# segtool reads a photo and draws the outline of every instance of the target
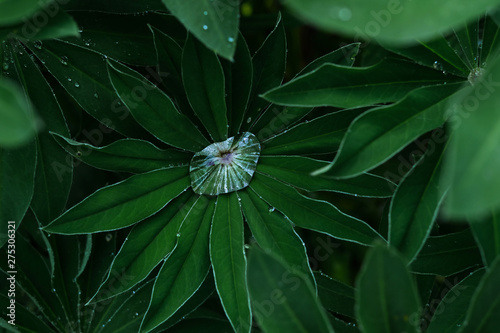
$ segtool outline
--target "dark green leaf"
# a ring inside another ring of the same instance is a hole
[[[410,264],[410,269],[416,273],[429,274],[448,276],[474,266],[481,265],[481,255],[471,233],[470,228],[460,232],[439,236],[432,236],[428,238],[425,244],[414,261]]]
[[[246,189],[238,192],[246,222],[247,222],[254,237],[261,248],[279,258],[295,270],[300,271],[312,281],[314,281],[311,270],[309,266],[309,262],[303,242],[295,232],[290,222],[284,216],[277,212],[270,211],[268,204],[261,199],[250,189]]]
[[[219,54],[227,59],[232,61],[236,46],[236,39],[238,34],[239,16],[239,3],[231,0],[219,0],[215,3],[211,1],[207,0],[198,1],[195,6],[182,0],[162,0],[168,10],[178,18],[190,32],[206,45],[210,49]]]
[[[419,325],[420,305],[415,283],[407,269],[404,260],[393,250],[382,244],[378,244],[370,250],[366,257],[360,274],[357,279],[356,302],[356,313],[363,332],[420,332]]]
[[[285,154],[290,154],[305,155],[329,153],[337,151],[346,132],[349,126],[355,118],[361,114],[362,110],[347,110],[343,112],[337,112],[316,118],[311,121],[301,123],[273,137],[267,139],[264,134],[273,133],[272,127],[275,123],[270,123],[260,131],[258,137],[262,140],[263,150],[262,155]],[[287,113],[282,113],[281,117],[287,116]]]
[[[434,85],[462,80],[457,77],[445,76],[440,72],[407,61],[388,59],[370,67],[350,67],[333,64],[325,64],[310,73],[298,77],[281,86],[267,92],[262,96],[267,100],[276,104],[305,107],[324,106],[333,106],[346,108],[368,106],[384,102],[393,102],[402,98],[411,91],[426,85]]]
[[[255,316],[261,328],[266,332],[334,332],[316,295],[314,287],[306,277],[290,268],[279,260],[254,246],[249,257],[249,287]]]
[[[298,73],[297,76],[303,75],[309,73],[327,63],[340,65],[345,66],[352,66],[359,51],[360,47],[360,43],[353,43],[348,45],[344,46],[321,57],[311,62]]]
[[[251,316],[250,301],[247,286],[247,265],[244,251],[243,220],[237,195],[234,191],[233,193],[218,196],[210,236],[210,256],[213,268],[216,286],[222,305],[229,320],[235,332],[250,332],[251,326]]]
[[[25,144],[33,137],[36,132],[37,126],[35,115],[30,103],[25,98],[21,90],[9,80],[3,79],[0,82],[0,147],[15,147]]]
[[[321,170],[326,172],[326,174],[341,178],[346,178],[358,175],[379,165],[394,155],[408,144],[423,134],[442,125],[446,118],[447,107],[452,94],[459,88],[459,83],[421,88],[412,92],[400,102],[392,105],[375,108],[359,116],[350,126],[331,167]],[[443,142],[442,138],[438,140],[433,138],[434,141]]]
[[[355,293],[354,288],[332,278],[321,273],[316,273],[314,274],[318,288],[318,295],[325,308],[331,311],[353,318],[355,318]]]
[[[291,0],[281,0],[284,4],[307,22],[328,31],[351,35],[358,39],[365,39],[369,41],[373,39],[396,44],[410,44],[416,39],[428,40],[448,31],[453,27],[459,26],[485,12],[499,3],[494,0],[481,0],[474,3],[464,3],[459,0],[449,1],[437,3],[432,0],[424,0],[415,2],[407,1],[402,2],[396,1],[376,0],[368,2],[354,2],[347,0],[337,1],[333,3],[327,0],[313,0],[309,1]]]
[[[500,95],[496,93],[500,78],[500,63],[497,62],[483,73],[471,80],[475,85],[456,98],[450,113],[449,124],[450,128],[453,132],[443,174],[443,181],[450,185],[449,194],[444,206],[446,213],[452,217],[479,217],[500,206],[500,196],[498,192],[500,188],[500,178],[497,173],[500,166],[500,118],[496,110],[500,102]]]
[[[276,179],[308,191],[330,191],[368,197],[390,197],[392,194],[392,189],[395,185],[382,177],[369,174],[363,174],[354,178],[340,180],[336,179],[331,179],[322,175],[314,176],[310,175],[312,171],[326,166],[328,162],[316,160],[304,157],[288,156],[261,156],[258,163],[257,171],[270,176]]]
[[[65,120],[57,100],[50,86],[32,59],[26,51],[11,53],[14,63],[10,71],[17,73],[16,79],[23,87],[26,95],[37,110],[39,115],[45,123],[43,131],[38,132],[35,138],[37,150],[37,162],[35,178],[35,187],[31,207],[40,223],[47,224],[59,215],[65,207],[72,181],[72,164],[67,162],[65,153],[52,138],[48,131],[52,130],[65,135],[69,134]],[[17,43],[12,45],[23,51],[21,44]]]
[[[110,82],[106,68],[106,59],[104,55],[77,46],[66,42],[54,40],[27,44],[30,49],[40,60],[49,71],[82,108],[105,125],[98,129],[83,131],[93,140],[92,144],[99,145],[103,140],[103,133],[111,132],[107,127],[115,129],[119,132],[134,137],[143,136],[147,133],[139,128],[128,110],[120,101]]]
[[[492,211],[490,215],[480,220],[475,219],[470,221],[471,230],[478,244],[483,259],[483,263],[487,266],[490,266],[496,257],[500,255],[500,211]]]
[[[381,236],[366,223],[343,213],[334,206],[328,202],[311,199],[299,194],[295,189],[257,171],[255,175],[250,187],[272,207],[276,208],[291,220],[296,226],[321,232],[336,238],[365,245],[371,245],[375,239],[381,239]]]
[[[55,15],[51,13],[51,17],[46,24],[40,26],[40,18],[37,14],[31,19],[25,22],[20,30],[15,32],[17,38],[28,40],[41,40],[59,38],[71,36],[80,37],[79,28],[75,20],[69,15],[66,12],[59,10]],[[40,13],[40,15],[44,15],[46,13]]]
[[[148,332],[168,319],[181,308],[184,303],[195,293],[202,284],[206,277],[210,267],[209,246],[209,236],[212,219],[215,208],[215,200],[211,200],[204,196],[199,196],[178,230],[176,247],[163,264],[162,268],[157,276],[148,310],[141,325],[141,331]]]
[[[0,149],[0,220],[5,227],[8,221],[14,221],[17,228],[25,215],[33,196],[36,161],[36,149],[34,141],[20,148],[14,149]],[[7,229],[0,231],[0,246],[3,246],[7,240]]]
[[[500,281],[500,258],[498,255],[497,257],[481,280],[471,300],[464,323],[461,330],[458,332],[463,333],[473,332],[475,333],[484,332],[494,332],[500,326],[500,318],[497,313],[500,313],[500,284],[497,282]]]
[[[152,11],[160,11],[164,9],[164,5],[158,0],[143,0],[139,2],[124,2],[121,0],[108,0],[104,2],[100,0],[69,0],[65,7],[66,9],[76,11],[94,11],[93,15],[97,12],[125,13],[134,14]]]
[[[257,119],[259,115],[269,103],[260,97],[260,95],[272,88],[276,87],[282,82],[286,66],[286,36],[283,23],[279,13],[276,25],[271,33],[267,37],[262,45],[253,57],[252,61],[253,65],[253,75],[252,86],[248,106],[245,114],[245,118],[242,124],[242,130],[247,130]]]
[[[227,137],[228,129],[227,110],[225,96],[225,82],[223,70],[217,55],[208,49],[198,41],[191,35],[188,35],[182,57],[182,74],[184,87],[190,103],[194,111],[205,127],[208,131],[215,142],[224,141]]]
[[[180,227],[197,201],[197,197],[190,191],[186,191],[170,202],[169,205],[156,214],[150,217],[133,227],[115,258],[107,275],[106,279],[99,288],[99,292],[92,298],[98,301],[109,298],[128,290],[147,277],[152,270],[164,259],[167,258],[176,245],[177,240],[176,235]]]
[[[6,322],[4,323],[0,322],[0,327],[4,327],[9,332],[27,332],[48,333],[52,333],[54,332],[42,319],[38,317],[31,311],[18,302],[14,303],[15,310],[13,321],[15,325]],[[15,300],[15,298],[8,298],[4,293],[0,294],[0,302],[5,305],[6,310],[2,309],[2,319],[10,322],[12,317],[8,315],[10,311],[7,306],[11,307],[11,300]],[[8,277],[2,276],[2,280]]]
[[[0,3],[0,11],[2,14],[0,17],[0,25],[10,25],[21,21],[27,18],[35,13],[53,0],[20,0],[22,1],[14,0],[5,0]]]
[[[140,74],[132,71],[126,67],[117,63],[109,63],[109,77],[116,92],[138,122],[147,130],[161,140],[176,147],[193,151],[197,151],[202,149],[209,143],[190,120],[184,115],[180,114],[169,97],[156,87],[150,83],[144,78],[140,79]]]
[[[134,224],[152,215],[168,204],[169,201],[176,197],[190,186],[188,171],[186,167],[181,168],[163,169],[132,176],[124,181],[100,189],[86,198],[81,202],[71,208],[44,228],[47,232],[65,234],[78,234],[99,232],[121,228]]]
[[[400,254],[409,262],[414,259],[424,244],[430,232],[438,213],[439,207],[447,191],[440,186],[440,177],[442,166],[443,155],[446,148],[446,144],[441,144],[434,141],[429,141],[429,146],[419,161],[406,176],[399,185],[392,199],[391,204],[389,218],[389,244],[398,249]]]
[[[286,133],[288,128],[303,118],[312,111],[312,108],[286,107],[274,105],[270,105],[251,127],[251,131],[256,133],[257,137],[262,141],[268,140],[268,139],[273,137],[278,133],[282,132]],[[247,122],[250,123],[253,118],[247,118]]]
[[[66,39],[69,41],[84,48],[104,54],[108,57],[130,64],[142,66],[153,66],[157,64],[152,36],[147,24],[150,24],[169,31],[172,33],[172,37],[183,39],[185,38],[185,31],[179,23],[172,16],[154,12],[141,14],[125,15],[110,14],[93,12],[90,16],[88,12],[78,11],[74,11],[72,14],[79,24],[81,31],[81,38],[72,38]],[[158,77],[152,67],[146,67],[147,73],[155,79],[168,80],[168,78],[160,76]],[[122,8],[130,4],[121,3],[117,7]]]
[[[78,142],[54,133],[52,133],[54,139],[69,153],[74,157],[96,168],[107,170],[140,173],[151,171],[162,168],[169,168],[189,165],[190,158],[192,157],[190,153],[172,149],[162,150],[158,148],[149,142],[135,139],[125,139],[116,141],[104,147],[96,147],[84,142]]]
[[[484,275],[485,271],[482,269],[476,271],[464,279],[447,291],[446,295],[442,299],[437,307],[432,318],[426,333],[454,333],[459,331],[464,322],[466,313],[471,301],[471,299],[481,279]],[[450,288],[451,284],[446,287]]]
[[[252,58],[244,37],[240,33],[235,53],[235,59],[233,63],[227,60],[222,61],[225,76],[226,88],[226,97],[227,113],[229,129],[229,136],[236,135],[243,121],[252,86],[253,74]]]

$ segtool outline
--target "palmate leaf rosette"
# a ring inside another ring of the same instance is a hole
[[[239,190],[248,186],[255,171],[260,154],[261,147],[259,142],[255,135],[245,131],[238,140],[232,137],[222,142],[212,144],[194,155],[191,161],[190,166],[191,185],[194,192],[198,194],[215,195],[227,193]]]
[[[160,70],[178,74],[177,79],[154,85],[140,73],[109,57],[100,64],[100,73],[107,73],[107,95],[115,95],[130,112],[127,123],[146,135],[136,138],[127,138],[99,147],[54,134],[55,141],[76,158],[96,168],[134,174],[124,180],[100,189],[66,211],[43,228],[46,232],[62,234],[83,234],[105,232],[130,227],[130,231],[99,286],[87,291],[81,302],[91,304],[123,295],[150,278],[154,280],[147,311],[139,314],[140,332],[166,329],[185,309],[185,304],[199,305],[197,296],[202,285],[214,285],[231,327],[238,332],[250,332],[252,320],[251,298],[248,289],[244,222],[248,226],[258,246],[296,270],[313,288],[315,284],[304,245],[293,226],[312,230],[340,239],[364,245],[383,239],[369,224],[342,212],[329,202],[313,199],[303,193],[315,191],[329,191],[368,197],[390,197],[393,185],[384,178],[369,174],[345,180],[311,176],[310,172],[330,164],[310,156],[335,153],[350,122],[360,114],[357,110],[332,113],[300,122],[312,109],[271,106],[259,95],[282,81],[286,51],[283,24],[279,21],[253,59],[243,37],[239,36],[234,63],[220,58],[190,35],[183,48],[158,29],[153,29]],[[61,79],[60,66],[51,57],[82,50],[71,43],[47,43],[35,52],[56,79]],[[360,44],[351,44],[320,58],[300,76],[326,64],[337,64],[347,68],[352,65]],[[77,62],[67,64],[81,75],[79,88],[71,95],[83,106],[95,93],[87,84],[84,68]],[[101,54],[89,49],[84,49],[89,58]],[[180,83],[184,85],[185,90],[168,86]],[[252,78],[262,79],[250,89]],[[244,78],[247,84],[242,84],[236,78]],[[166,55],[176,61],[165,61]],[[136,98],[143,87],[145,93]]]

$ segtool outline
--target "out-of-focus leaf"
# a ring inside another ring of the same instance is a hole
[[[5,0],[0,3],[0,13],[2,13],[0,16],[0,25],[10,25],[21,21],[24,19],[26,19],[48,4],[52,2],[52,0]]]
[[[158,0],[143,0],[139,2],[124,2],[120,0],[109,0],[105,1],[97,0],[69,0],[64,6],[65,9],[75,11],[82,11],[103,12],[135,14],[153,11],[160,11],[164,9],[164,5]],[[94,13],[91,15],[98,14],[100,13]]]
[[[493,211],[491,214],[480,220],[476,219],[470,221],[471,230],[477,242],[485,265],[490,266],[496,257],[500,255],[500,211]]]
[[[334,332],[320,303],[310,280],[277,259],[254,246],[251,250],[249,258],[249,287],[254,313],[260,327],[266,332],[276,332],[280,331],[293,332]]]
[[[281,0],[285,5],[307,22],[328,31],[346,34],[355,38],[369,40],[375,39],[380,41],[397,44],[411,44],[415,39],[422,40],[428,40],[450,31],[451,27],[457,27],[499,4],[497,0],[481,0],[474,3],[465,3],[459,0],[448,1],[437,3],[432,0],[424,0],[413,2],[411,0],[397,1],[374,0],[369,2],[361,1],[354,2],[347,0],[333,2],[326,0],[312,0],[308,1],[294,0]]]
[[[168,169],[161,169],[146,173],[135,175],[123,181],[100,189],[89,196],[79,203],[68,210],[44,228],[47,232],[63,234],[76,234],[100,232],[122,228],[138,222],[152,215],[168,204],[169,201],[176,197],[190,186],[188,171],[186,167]]]
[[[420,306],[416,287],[403,259],[393,250],[381,244],[379,244],[370,250],[366,257],[360,274],[357,279],[356,300],[356,313],[363,332],[420,332],[419,325],[419,320],[408,320],[415,317],[419,318]]]
[[[239,3],[231,0],[219,0],[215,3],[208,0],[202,0],[197,2],[195,6],[183,0],[162,0],[168,10],[180,20],[189,31],[201,41],[210,49],[227,59],[232,61],[236,46],[236,41],[238,33],[239,17]]]

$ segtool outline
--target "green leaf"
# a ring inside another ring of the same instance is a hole
[[[497,106],[500,102],[500,98],[496,91],[499,85],[500,75],[500,63],[497,62],[474,80],[474,86],[464,91],[464,93],[456,99],[450,113],[449,124],[450,128],[453,132],[443,174],[443,181],[450,185],[449,194],[444,206],[446,214],[451,217],[479,217],[500,205],[500,198],[498,190],[500,186],[500,178],[497,172],[500,165],[500,118],[495,111]]]
[[[343,140],[339,151],[330,167],[320,171],[339,178],[346,178],[358,175],[383,163],[411,142],[423,134],[442,125],[446,119],[445,115],[451,95],[459,88],[459,83],[419,88],[397,103],[392,105],[375,108],[359,116],[350,126]]]
[[[388,197],[392,196],[392,189],[395,185],[382,177],[369,174],[363,174],[357,177],[343,180],[331,179],[322,175],[312,176],[311,171],[324,167],[329,163],[327,162],[304,157],[288,156],[261,156],[258,163],[257,171],[270,176],[281,181],[308,191],[329,191],[367,197]]]
[[[356,283],[356,313],[363,332],[420,332],[419,326],[420,304],[414,280],[408,271],[404,260],[393,250],[382,244],[378,244],[370,250],[366,257]]]
[[[303,68],[296,76],[304,75],[313,71],[318,68],[327,63],[340,65],[345,66],[351,66],[354,64],[355,58],[358,54],[360,47],[360,43],[353,43],[341,47],[338,49],[316,59]]]
[[[429,140],[429,146],[419,161],[405,177],[399,185],[391,201],[389,217],[389,244],[398,249],[400,254],[409,262],[414,259],[424,244],[430,232],[438,213],[439,208],[447,190],[441,187],[440,178],[443,156],[446,149],[446,144],[442,144]]]
[[[470,229],[466,229],[460,232],[439,236],[433,236],[429,237],[416,258],[411,264],[410,268],[413,272],[425,274],[430,274],[448,276],[465,270],[471,267],[481,265],[481,255],[472,235]]]
[[[361,114],[362,110],[345,110],[347,111],[333,113],[316,118],[310,121],[301,123],[281,133],[262,142],[263,148],[262,155],[284,154],[309,155],[316,154],[331,153],[337,151],[344,136],[349,126],[355,118]]]
[[[255,54],[252,59],[253,67],[253,74],[252,87],[248,105],[242,125],[241,130],[248,130],[254,121],[256,121],[259,115],[269,103],[259,96],[273,87],[280,85],[283,79],[286,66],[286,51],[287,47],[284,27],[280,13],[278,17],[275,27]]]
[[[34,142],[28,144],[23,147],[15,149],[0,149],[0,220],[4,226],[9,221],[14,221],[17,228],[25,215],[33,196],[36,161],[36,148]],[[0,246],[4,245],[8,238],[6,227],[0,233]]]
[[[416,39],[426,40],[438,37],[452,28],[459,26],[492,8],[499,3],[495,0],[481,0],[474,3],[465,3],[459,0],[436,3],[432,0],[424,0],[416,2],[408,1],[394,1],[376,0],[368,2],[354,2],[347,0],[343,0],[332,3],[327,0],[313,0],[305,2],[298,0],[282,0],[283,3],[305,21],[325,30],[348,35],[358,39],[362,38],[369,41],[373,39],[389,43],[400,44],[410,44]]]
[[[9,80],[3,79],[0,82],[0,146],[9,148],[19,146],[27,143],[35,134],[38,126],[34,112],[30,103],[26,100],[18,86],[17,86]]]
[[[90,15],[85,11],[72,11],[71,13],[77,21],[81,29],[80,38],[67,38],[68,41],[84,48],[104,54],[110,58],[130,64],[142,66],[154,66],[157,64],[153,39],[148,25],[150,24],[168,30],[176,38],[185,39],[185,31],[179,23],[170,15],[152,12],[139,15],[136,12],[131,15],[122,15],[94,12]],[[160,76],[159,78],[153,68],[147,67],[146,72],[155,79],[168,80],[169,78]],[[121,3],[117,6],[121,8],[130,4]]]
[[[188,35],[186,43],[184,47],[182,58],[182,74],[184,87],[191,106],[215,142],[224,141],[227,137],[228,129],[227,110],[225,96],[225,82],[223,70],[217,55],[208,49],[195,39],[192,35]]]
[[[223,308],[235,332],[250,332],[251,326],[251,316],[250,301],[247,286],[247,265],[244,251],[243,220],[236,192],[218,196],[210,234],[210,257],[213,269],[216,286]]]
[[[353,318],[355,318],[355,292],[354,288],[323,274],[315,271],[314,275],[318,288],[318,295],[325,308],[331,311]]]
[[[159,212],[133,227],[112,263],[105,280],[100,286],[98,292],[92,297],[92,301],[100,301],[119,294],[128,290],[147,277],[150,273],[161,261],[169,256],[176,246],[177,240],[176,235],[180,227],[190,213],[190,211],[197,201],[197,197],[190,191],[186,191],[173,200],[163,209]]]
[[[333,332],[325,312],[316,296],[315,290],[309,279],[288,267],[279,260],[254,246],[249,257],[249,287],[255,316],[260,326],[265,332]]]
[[[37,110],[40,117],[45,123],[43,130],[35,134],[37,161],[35,179],[35,186],[31,206],[39,222],[46,224],[58,216],[65,207],[72,181],[72,164],[67,162],[65,153],[52,138],[48,131],[52,130],[65,135],[69,134],[64,116],[52,89],[29,54],[22,47],[20,43],[13,42],[12,49],[24,50],[19,52],[9,52],[13,62],[12,72],[17,74],[15,78],[23,88],[25,95]]]
[[[14,303],[15,309],[15,315],[14,319],[15,325],[6,322],[7,326],[3,326],[4,324],[0,322],[0,327],[3,327],[8,330],[3,332],[26,332],[49,333],[55,332],[40,318],[35,315],[34,312],[28,309],[19,302]],[[15,298],[8,298],[3,292],[0,296],[0,301],[4,304],[10,306],[10,300],[15,300]],[[11,317],[5,313],[2,319],[9,321],[11,320]],[[2,276],[3,279],[8,278],[3,276]]]
[[[141,325],[141,331],[148,332],[170,318],[200,287],[205,279],[210,268],[209,245],[209,236],[212,219],[215,208],[215,200],[208,199],[204,196],[200,196],[192,207],[187,216],[178,230],[176,247],[163,264],[162,268],[158,274],[155,283],[149,307]]]
[[[290,222],[282,215],[277,212],[270,211],[268,204],[261,199],[250,189],[246,189],[238,192],[238,196],[241,202],[243,213],[254,238],[262,249],[269,253],[273,253],[277,257],[284,261],[287,265],[309,277],[314,285],[314,280],[309,263],[305,247],[301,239],[294,230]]]
[[[250,187],[272,207],[276,208],[291,220],[296,226],[321,232],[336,238],[365,245],[371,245],[375,239],[381,239],[381,236],[366,223],[343,213],[334,206],[328,202],[311,199],[300,194],[293,188],[256,171],[256,173]]]
[[[171,13],[177,17],[190,32],[206,45],[205,46],[227,59],[232,61],[236,46],[236,39],[238,34],[239,14],[239,2],[235,2],[230,0],[220,0],[215,3],[208,0],[204,0],[200,1],[194,6],[182,0],[161,0]]]
[[[469,275],[457,284],[453,286],[451,284],[446,287],[452,286],[440,302],[435,311],[426,333],[440,333],[444,332],[451,333],[458,332],[464,323],[465,317],[474,293],[481,279],[484,275],[485,271],[482,268]]]
[[[450,82],[460,81],[459,77],[445,76],[440,72],[407,61],[388,59],[370,67],[350,67],[333,64],[325,64],[310,73],[300,76],[279,87],[266,92],[263,97],[273,103],[282,105],[306,107],[325,106],[333,106],[345,108],[368,106],[384,102],[394,102],[402,98],[411,91],[426,85],[435,85]]]
[[[35,13],[51,2],[53,0],[23,0],[19,1],[15,0],[5,0],[0,3],[0,12],[2,13],[0,17],[0,25],[10,25],[21,21],[27,18]]]
[[[52,133],[54,139],[70,154],[74,157],[93,167],[105,170],[130,172],[135,173],[142,173],[162,168],[170,168],[174,167],[187,166],[192,156],[189,153],[173,149],[161,150],[149,142],[135,139],[124,139],[116,141],[104,147],[96,147],[84,142],[78,142],[60,135],[56,133]]]
[[[91,51],[63,41],[53,40],[26,44],[48,70],[84,110],[104,124],[101,129],[86,130],[82,132],[93,139],[93,144],[97,145],[103,142],[103,133],[110,131],[107,127],[114,129],[121,133],[134,137],[145,136],[146,132],[141,129],[130,115],[129,111],[120,101],[109,80],[106,68],[105,56],[99,53]]]
[[[500,279],[500,257],[497,256],[496,260],[491,265],[489,269],[481,280],[471,300],[464,323],[461,330],[458,332],[462,333],[475,332],[494,332],[500,324],[500,318],[497,313],[500,313],[500,285],[498,282]]]
[[[60,10],[52,17],[51,17],[45,25],[40,26],[40,18],[37,14],[31,19],[25,22],[20,30],[15,32],[17,38],[28,40],[41,40],[59,38],[71,36],[79,37],[80,35],[79,28],[75,20],[65,12]]]
[[[488,216],[480,220],[475,219],[470,221],[471,230],[476,240],[482,256],[484,264],[487,266],[491,265],[496,257],[500,255],[500,211],[493,211]]]
[[[137,73],[118,63],[109,63],[108,71],[111,82],[116,92],[135,118],[144,128],[159,139],[166,143],[176,147],[193,151],[197,151],[202,149],[209,143],[188,118],[184,115],[180,114],[169,97],[156,87],[143,78]]]
[[[235,60],[231,62],[227,60],[222,61],[226,85],[225,87],[227,111],[229,130],[229,135],[236,135],[243,121],[245,115],[245,111],[248,103],[251,91],[253,78],[253,68],[251,55],[243,35],[240,34],[235,52]]]
[[[71,208],[44,228],[46,232],[64,234],[78,234],[99,232],[121,228],[134,224],[152,215],[168,204],[169,201],[176,197],[190,186],[188,171],[186,167],[181,168],[163,169],[132,176],[124,181],[100,189],[92,194],[76,205]]]

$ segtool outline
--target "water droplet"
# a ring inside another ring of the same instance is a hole
[[[107,242],[111,241],[113,237],[114,236],[110,233],[108,233],[107,235],[106,233],[105,239]]]
[[[54,288],[50,291],[53,293],[57,292],[56,291],[56,289]]]
[[[94,93],[94,98],[98,99],[99,97],[98,93],[96,93],[98,92]]]
[[[84,42],[85,46],[89,47],[90,46],[90,42],[88,41],[86,41]]]
[[[73,80],[71,78],[67,78],[68,82],[71,82]]]
[[[139,316],[139,312],[138,314],[136,311],[135,316]]]
[[[250,249],[250,245],[248,244],[244,244],[244,248],[246,249]]]
[[[181,233],[179,231],[176,235],[176,237],[180,237],[181,235]]]
[[[9,69],[9,64],[7,63],[3,63],[3,70],[5,70],[5,71]]]
[[[229,43],[233,43],[234,42],[234,38],[232,37],[228,37],[228,41]]]
[[[63,65],[68,65],[68,58],[66,56],[62,56],[60,60]]]
[[[268,211],[269,213],[273,213],[275,211],[275,207],[271,207],[273,206],[269,207]]]
[[[350,9],[343,7],[345,8],[341,8],[338,12],[338,16],[340,20],[345,21],[349,21],[351,18],[352,17],[352,13]]]
[[[74,85],[76,88],[79,88],[80,86],[81,85],[77,82],[75,82]]]
[[[209,12],[205,11],[202,13],[206,16],[209,14],[207,13]]]
[[[443,68],[442,64],[437,61],[435,61],[433,65],[433,68],[437,70],[442,71],[443,69]]]
[[[252,119],[251,117],[248,117],[246,122],[249,123],[253,120]]]
[[[208,26],[207,25],[203,25],[203,30],[208,30]]]
[[[42,42],[38,40],[33,42],[34,47],[38,49],[42,49]]]

